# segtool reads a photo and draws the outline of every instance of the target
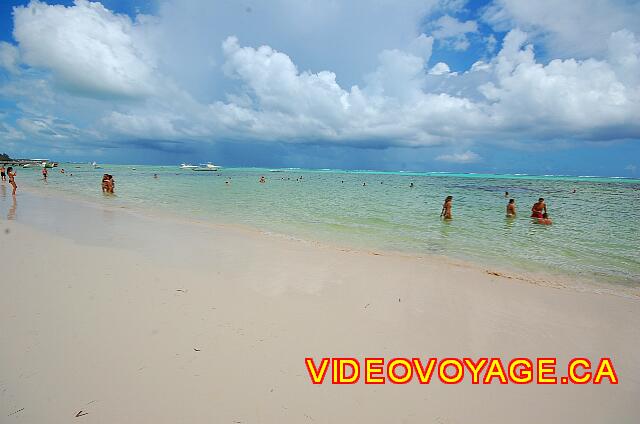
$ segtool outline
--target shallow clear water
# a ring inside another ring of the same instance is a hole
[[[40,169],[19,169],[17,181],[42,190],[58,190],[108,204],[135,205],[149,209],[170,211],[192,218],[250,225],[261,229],[354,247],[441,254],[528,271],[556,272],[575,277],[627,284],[640,284],[640,180],[598,177],[531,176],[321,170],[287,170],[275,173],[264,169],[226,168],[218,172],[197,172],[171,167],[103,165],[103,169],[94,169],[88,165],[63,164],[68,174],[60,175],[59,168],[51,170],[48,183],[41,182]],[[554,224],[550,226],[534,225],[529,218],[531,206],[538,197],[545,197]],[[100,190],[101,175],[106,172],[115,175],[117,196],[104,196]],[[441,222],[439,215],[444,196],[454,195],[453,221]],[[519,214],[516,219],[505,219],[505,190],[515,199]],[[262,174],[268,179],[266,184],[257,183]]]

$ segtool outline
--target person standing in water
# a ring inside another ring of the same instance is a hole
[[[13,167],[8,167],[7,169],[7,173],[9,178],[9,182],[12,187],[13,187],[12,194],[14,196],[16,195],[17,185],[15,181],[16,172],[14,170],[13,172]]]
[[[104,173],[103,176],[101,183],[102,193],[108,192],[108,174]]]
[[[543,213],[547,213],[547,210],[544,198],[539,198],[538,202],[537,202],[533,205],[531,210],[532,212],[531,218],[543,218]]]
[[[43,180],[46,181],[48,176],[48,172],[46,168],[47,167],[43,167],[42,172]]]
[[[506,216],[509,217],[515,217],[516,215],[516,210],[515,201],[514,199],[510,199],[507,205],[506,210]]]
[[[6,178],[5,169],[4,165],[0,165],[0,175],[2,182],[6,181]]]
[[[447,196],[444,202],[440,216],[441,217],[446,220],[448,220],[452,219],[452,203],[453,197],[451,196]]]

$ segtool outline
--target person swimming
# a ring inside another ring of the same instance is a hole
[[[509,192],[507,191],[505,191],[504,196],[506,198],[510,197],[509,196]]]
[[[539,224],[546,225],[552,225],[552,221],[549,217],[547,213],[545,213],[547,212],[543,213],[542,217],[537,219],[537,223]]]
[[[515,217],[516,215],[516,210],[515,201],[514,199],[510,199],[507,205],[506,210],[506,216],[509,217]]]
[[[414,187],[414,183],[412,182],[411,182],[409,187],[412,188]]]
[[[531,211],[532,211],[531,217],[534,218],[541,218],[543,217],[543,213],[547,213],[547,210],[544,198],[541,197],[532,207]]]
[[[15,171],[13,171],[13,167],[8,167],[7,170],[7,174],[9,178],[9,182],[12,187],[13,187],[12,191],[12,195],[15,196],[16,194],[17,189],[17,185],[15,181],[15,176],[17,175]]]
[[[443,219],[448,220],[452,219],[452,203],[453,197],[451,196],[447,196],[442,207],[442,210],[440,215]]]
[[[265,183],[266,181],[265,177],[263,176],[261,176],[259,180],[259,183]]]

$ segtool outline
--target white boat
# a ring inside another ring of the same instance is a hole
[[[192,168],[193,171],[218,171],[220,167],[209,162],[210,163],[205,164],[201,164],[200,166]]]
[[[90,165],[92,165],[94,169],[101,169],[101,168],[95,161]]]
[[[180,166],[181,169],[193,169],[198,168],[198,166],[189,164],[182,163]]]

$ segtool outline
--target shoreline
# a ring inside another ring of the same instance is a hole
[[[602,281],[595,278],[587,278],[570,275],[562,272],[542,271],[535,272],[518,270],[515,266],[495,263],[483,264],[481,258],[469,257],[458,257],[446,254],[385,249],[379,248],[368,248],[340,243],[331,243],[325,240],[316,240],[276,231],[261,228],[249,224],[218,221],[211,219],[201,219],[171,212],[165,209],[152,210],[148,207],[131,204],[123,205],[109,205],[96,199],[90,199],[80,194],[70,193],[57,190],[53,192],[44,190],[40,187],[32,186],[27,183],[20,188],[30,195],[41,196],[54,200],[79,203],[85,207],[129,213],[134,216],[145,217],[157,220],[170,220],[175,223],[180,224],[201,226],[205,228],[221,228],[255,236],[276,238],[296,243],[301,243],[342,252],[351,252],[374,255],[403,257],[434,262],[446,262],[449,266],[467,268],[499,278],[518,281],[534,285],[584,292],[617,296],[640,300],[640,283],[618,283]]]
[[[289,423],[312,422],[448,422],[507,423],[517,416],[524,423],[553,422],[623,422],[639,415],[640,367],[636,359],[640,344],[640,300],[543,286],[486,274],[473,267],[454,266],[444,261],[350,251],[216,226],[193,225],[116,208],[112,210],[29,194],[18,196],[16,220],[4,221],[4,263],[9,264],[0,280],[0,368],[0,413],[17,423],[67,423],[80,412],[85,423],[267,422]],[[505,358],[554,356],[560,361],[576,356],[613,358],[620,384],[591,385],[458,385],[354,386],[312,385],[303,361],[307,357],[463,357],[496,356]]]

